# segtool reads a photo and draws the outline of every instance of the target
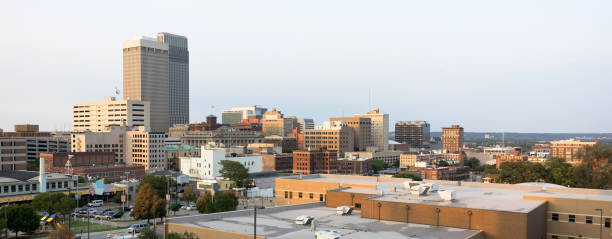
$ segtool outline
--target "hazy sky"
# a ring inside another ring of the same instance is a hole
[[[311,118],[320,123],[332,116],[346,116],[376,107],[389,114],[391,125],[400,120],[429,120],[433,130],[458,122],[468,131],[545,132],[612,132],[612,1],[406,1],[286,1],[223,1],[61,1],[4,1],[0,9],[0,113],[0,128],[10,131],[15,123],[37,123],[45,130],[71,129],[71,104],[76,102],[99,101],[112,94],[113,87],[122,87],[122,42],[140,35],[153,36],[163,31],[189,37],[191,89],[191,121],[203,121],[203,116],[236,106],[259,105],[277,108],[287,115]],[[370,108],[368,97],[369,89],[372,97]]]

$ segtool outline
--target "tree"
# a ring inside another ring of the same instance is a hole
[[[480,164],[480,160],[474,157],[472,157],[466,162],[466,166],[470,167],[472,170],[479,171],[483,171],[484,169]]]
[[[175,233],[177,232],[173,232],[168,234],[167,239],[195,239],[197,238],[195,234],[194,233],[186,232],[182,233],[184,234]]]
[[[451,165],[446,161],[442,160],[441,160],[438,162],[438,167],[447,167]]]
[[[113,195],[112,202],[117,203],[122,203],[121,196],[124,194],[123,191],[121,191],[117,192],[114,196]]]
[[[378,173],[379,171],[384,169],[385,166],[384,161],[380,160],[372,160],[371,165],[374,172],[374,173]]]
[[[78,183],[85,183],[85,178],[82,176],[78,176]]]
[[[413,180],[414,181],[422,181],[422,178],[416,175],[408,173],[401,173],[393,175],[393,178],[409,178]]]
[[[180,199],[187,202],[189,204],[190,202],[194,202],[197,200],[197,196],[196,195],[193,191],[192,187],[190,186],[188,186],[184,188],[184,192],[181,194]]]
[[[71,229],[65,226],[63,226],[59,228],[54,232],[52,233],[47,237],[50,239],[72,239],[74,236],[74,234]]]
[[[162,218],[166,216],[167,212],[166,204],[166,200],[161,198],[157,198],[157,196],[154,201],[153,208],[152,207],[154,218]]]
[[[497,169],[495,165],[487,165],[484,167],[483,174],[483,175],[492,174],[499,174],[499,170]]]
[[[602,170],[608,167],[608,168],[612,167],[612,147],[600,144],[596,144],[592,146],[586,146],[579,150],[575,155],[575,157],[581,159],[582,164],[592,168],[594,170]]]
[[[215,211],[212,195],[210,192],[206,192],[204,195],[199,198],[196,202],[196,208],[199,213],[214,213]]]
[[[144,228],[140,233],[138,237],[140,239],[161,239],[162,237],[158,235],[157,234],[155,231],[149,228]]]
[[[238,200],[235,194],[235,192],[230,190],[222,193],[215,196],[214,201],[214,207],[216,212],[219,212],[232,211],[236,210],[236,206],[238,205]]]
[[[131,210],[130,214],[134,219],[138,220],[147,219],[147,222],[154,217],[153,210],[155,200],[153,199],[157,198],[156,192],[150,184],[141,184],[138,190],[137,195],[135,202],[134,208]]]
[[[244,165],[239,162],[227,160],[221,160],[220,163],[222,167],[219,172],[223,177],[233,181],[236,183],[236,187],[240,188],[247,187],[247,188],[252,186],[252,180],[248,176],[248,169]]]
[[[165,195],[169,192],[167,191],[168,187],[168,180],[170,179],[164,176],[147,175],[141,180],[141,185],[147,184],[151,186],[156,192],[157,196],[161,198],[165,198]]]
[[[42,193],[35,196],[32,202],[32,207],[38,211],[53,213],[58,213],[64,218],[70,215],[76,206],[76,200],[74,197],[60,192],[54,193]]]
[[[565,186],[574,186],[574,183],[572,179],[572,174],[573,169],[571,165],[565,162],[565,159],[561,158],[553,157],[546,160],[544,165],[546,169],[547,173],[546,182],[551,183],[557,184]]]
[[[500,167],[500,181],[504,183],[517,184],[517,183],[532,182],[540,181],[545,179],[547,175],[546,170],[543,165],[529,162],[503,162]]]
[[[15,232],[15,235],[17,238],[18,232],[32,233],[40,226],[39,221],[39,217],[36,213],[32,206],[26,205],[13,205],[8,208],[7,215],[11,220],[8,220],[8,229],[9,229]]]

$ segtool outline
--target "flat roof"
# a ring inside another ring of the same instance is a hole
[[[358,188],[354,187],[341,189],[341,191],[374,195],[373,200],[425,204],[445,206],[523,213],[529,212],[540,206],[545,201],[529,200],[522,199],[526,196],[538,196],[607,201],[612,202],[612,190],[583,189],[577,188],[553,187],[545,184],[527,185],[492,184],[469,182],[445,181],[431,180],[425,180],[424,183],[438,183],[438,190],[454,190],[456,194],[455,200],[445,201],[435,192],[429,192],[425,195],[413,196],[409,189],[405,189],[403,183],[412,180],[396,178],[383,178],[363,176],[321,175],[303,176],[301,180],[324,182],[336,182],[340,184],[353,184],[376,185],[376,189]],[[286,178],[298,179],[294,175]]]
[[[298,216],[307,215],[315,217],[316,231],[327,230],[336,231],[341,234],[341,238],[365,239],[380,238],[447,238],[451,239],[460,238],[470,238],[481,231],[447,227],[439,227],[428,225],[370,219],[362,218],[359,211],[353,211],[353,215],[345,216],[338,216],[334,208],[321,207],[319,205],[309,208],[305,208],[301,205],[285,206],[286,210],[281,210],[271,213],[265,213],[265,208],[263,215],[258,209],[257,220],[257,235],[278,239],[310,239],[315,237],[310,225],[296,225],[295,220]],[[238,215],[212,218],[204,215],[169,219],[171,223],[194,226],[232,232],[253,235],[253,216],[251,211]]]

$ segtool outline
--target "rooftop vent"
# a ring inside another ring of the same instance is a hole
[[[456,196],[456,192],[453,190],[441,190],[437,192],[439,193],[438,194],[443,200],[447,201],[451,201],[455,200]]]

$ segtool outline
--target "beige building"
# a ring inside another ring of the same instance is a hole
[[[338,117],[334,118],[330,118],[330,121],[339,121],[345,123],[353,130],[355,138],[354,143],[354,150],[359,151],[366,151],[369,146],[373,146],[372,141],[372,134],[371,129],[372,125],[372,121],[370,118],[350,117]]]
[[[167,137],[167,133],[157,132],[149,132],[143,129],[145,127],[139,127],[137,131],[127,131],[125,135],[125,147],[126,151],[125,158],[127,164],[132,165],[139,165],[144,166],[146,171],[161,171],[165,170],[167,165],[165,151],[165,140]]]
[[[323,149],[337,151],[340,156],[347,152],[352,151],[354,146],[354,140],[353,129],[351,128],[345,123],[338,121],[330,122],[324,122],[324,126],[318,126],[313,130],[304,130],[304,140],[305,148],[314,150]]]
[[[448,153],[460,153],[463,151],[464,135],[464,130],[461,126],[457,125],[453,125],[450,127],[442,128],[442,151]]]
[[[0,138],[0,171],[26,170],[27,163],[26,158],[26,138]]]
[[[264,113],[262,119],[262,130],[264,136],[270,136],[275,135],[284,137],[288,134],[292,133],[293,127],[293,119],[289,118],[285,118],[283,114],[275,109],[273,109]]]
[[[571,164],[576,165],[580,163],[580,159],[576,158],[575,155],[579,150],[586,146],[593,146],[598,142],[584,142],[573,139],[567,139],[569,140],[550,141],[550,157],[557,157],[564,158],[567,162]]]
[[[389,136],[389,115],[380,113],[379,108],[371,111],[366,114],[356,114],[355,117],[360,118],[367,118],[371,119],[371,137],[372,145],[376,147],[380,151],[388,150]]]
[[[125,126],[109,126],[98,132],[92,132],[88,131],[84,132],[74,132],[71,137],[71,152],[115,152],[115,161],[121,163],[125,163],[125,145],[124,141],[125,133],[130,129]]]
[[[361,158],[372,158],[372,160],[378,160],[382,161],[387,165],[391,166],[396,164],[400,159],[401,152],[395,151],[376,151],[374,152],[345,152],[344,155],[345,158],[350,158],[354,157]]]
[[[140,37],[133,40],[129,40],[123,43],[123,79],[124,99],[144,101],[150,102],[150,130],[156,132],[167,132],[170,125],[169,78],[169,45],[154,38],[144,37]]]
[[[86,131],[97,132],[104,132],[108,126],[143,126],[147,129],[150,129],[150,112],[149,102],[146,102],[134,100],[118,100],[114,97],[109,97],[104,100],[99,102],[77,103],[73,104],[73,132],[82,132]]]
[[[176,125],[170,129],[169,137],[180,138],[181,144],[196,146],[203,146],[211,143],[222,144],[229,147],[236,146],[246,146],[253,143],[263,143],[264,138],[262,132],[246,130],[240,130],[232,128],[225,128],[225,127],[214,130],[206,131],[189,131],[187,125]]]

